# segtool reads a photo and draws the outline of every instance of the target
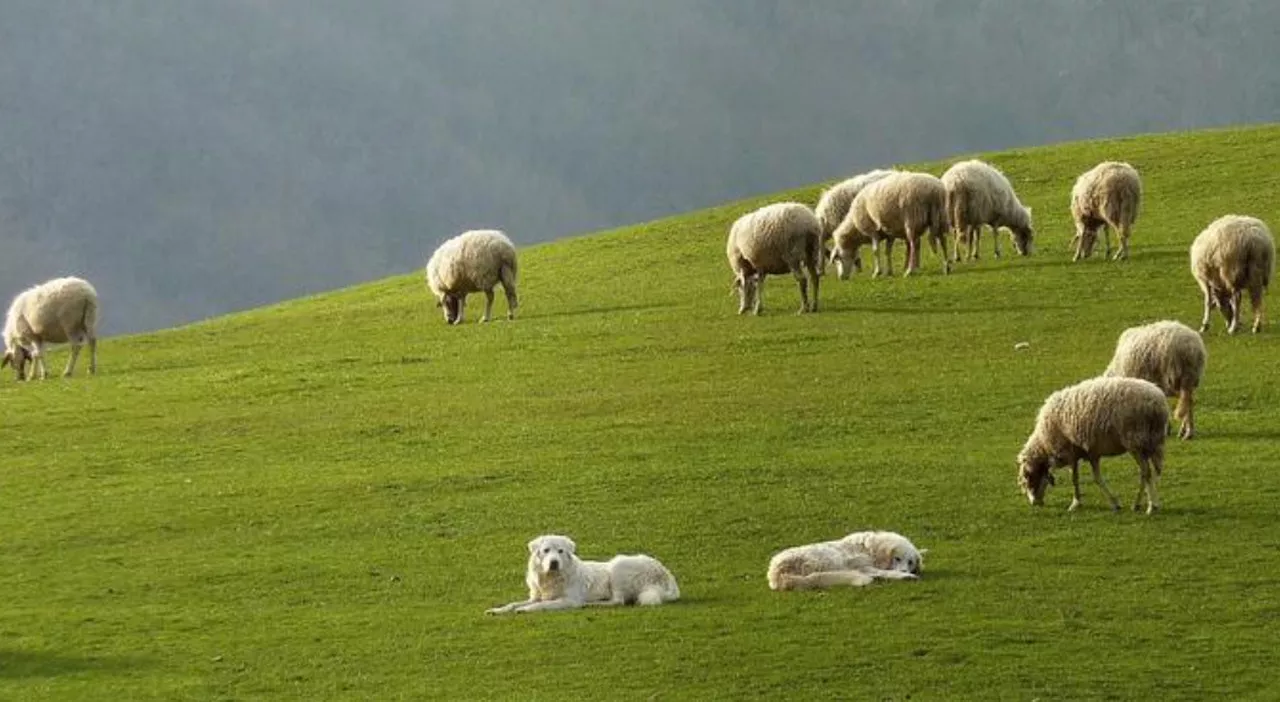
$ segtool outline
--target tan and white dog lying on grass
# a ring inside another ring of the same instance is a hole
[[[918,578],[925,551],[919,550],[905,537],[897,533],[880,531],[855,532],[839,540],[805,545],[789,548],[774,555],[770,562],[767,575],[770,588],[774,590],[793,590],[822,589],[841,585],[858,587],[867,585],[876,579],[904,580]]]
[[[619,555],[606,562],[585,561],[576,557],[576,545],[569,537],[555,535],[542,535],[528,542],[529,556],[526,573],[526,583],[529,589],[529,599],[489,609],[488,614],[518,613],[578,608],[589,605],[656,605],[679,599],[679,589],[673,576],[658,560],[646,555]]]

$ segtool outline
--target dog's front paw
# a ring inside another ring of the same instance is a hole
[[[504,607],[495,607],[486,610],[485,613],[487,615],[497,615],[506,613],[510,610]]]

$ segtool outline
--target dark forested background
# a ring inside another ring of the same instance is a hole
[[[439,241],[465,227],[499,226],[525,244],[719,203],[728,199],[833,178],[878,165],[976,150],[1105,135],[1273,120],[1280,114],[1280,2],[1265,0],[1122,2],[1106,0],[313,0],[0,0],[0,295],[6,297],[47,277],[75,271],[92,279],[105,299],[105,331],[114,333],[159,327],[416,268]]]

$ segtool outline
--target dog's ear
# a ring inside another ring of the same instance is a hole
[[[536,553],[542,539],[539,537],[528,542],[527,546],[528,550],[531,555]]]
[[[925,555],[929,552],[929,549],[925,548],[926,549],[918,549],[918,551],[919,555],[923,557]]]
[[[576,544],[571,538],[565,537],[565,542],[567,550],[570,555],[576,555]]]

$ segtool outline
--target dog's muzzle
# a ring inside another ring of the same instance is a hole
[[[547,566],[548,571],[555,572],[560,569],[560,562],[557,560],[550,560]]]

